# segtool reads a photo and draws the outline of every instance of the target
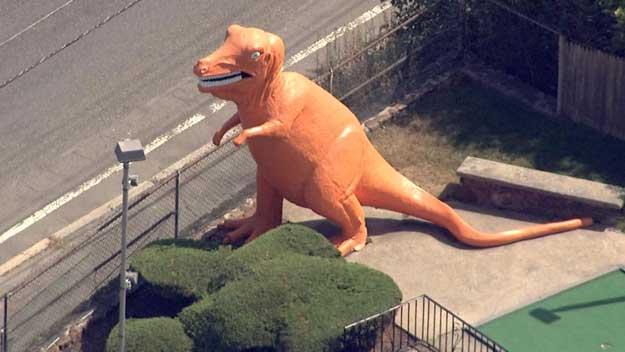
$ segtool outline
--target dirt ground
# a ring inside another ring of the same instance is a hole
[[[461,153],[455,152],[449,148],[445,141],[438,136],[427,134],[427,121],[416,119],[412,119],[405,128],[392,121],[388,122],[372,132],[370,138],[373,144],[389,163],[405,176],[432,194],[439,195],[449,183],[458,183],[458,178],[455,173],[456,168],[460,165],[465,156]]]

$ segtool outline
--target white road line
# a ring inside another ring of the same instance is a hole
[[[1,43],[0,42],[0,47],[1,47],[13,40],[25,32],[29,30],[38,24],[54,14],[74,2],[76,0],[69,0],[64,4],[49,13],[30,25]]]
[[[382,3],[367,11],[353,21],[345,25],[338,28],[323,38],[319,40],[307,48],[299,52],[286,61],[284,67],[286,68],[302,60],[318,50],[323,48],[332,42],[341,37],[346,33],[367,22],[387,10],[392,6],[389,0]]]
[[[104,180],[122,169],[121,163],[108,168],[104,173],[103,173],[83,183],[76,189],[62,196],[31,215],[22,221],[16,224],[0,236],[0,244],[15,236],[80,195],[100,183]],[[385,1],[364,13],[353,21],[345,25],[338,28],[329,34],[293,56],[286,61],[284,68],[291,66],[302,60],[316,51],[321,49],[342,36],[346,33],[367,22],[391,7],[390,1]],[[148,154],[163,145],[177,135],[192,127],[206,118],[206,116],[201,114],[195,114],[184,122],[165,134],[160,136],[145,146],[145,153]],[[211,104],[210,108],[212,114],[222,109],[227,103],[223,101]],[[75,0],[71,0],[65,6]]]

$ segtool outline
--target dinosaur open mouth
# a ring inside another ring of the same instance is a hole
[[[240,80],[252,77],[252,75],[242,71],[235,72],[229,73],[224,74],[199,77],[199,84],[201,87],[208,88],[225,85],[231,84],[240,81]]]

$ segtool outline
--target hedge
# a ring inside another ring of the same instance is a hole
[[[402,294],[389,276],[361,265],[348,263],[343,260],[291,254],[255,264],[245,278],[229,283],[213,295],[183,310],[179,317],[196,346],[209,346],[215,351],[277,350],[282,351],[333,351],[342,337],[343,326],[387,309],[400,302]]]
[[[178,320],[169,318],[152,318],[148,319],[131,319],[126,322],[126,352],[188,352],[192,351],[193,345],[192,341],[184,332],[182,325]],[[106,347],[106,352],[117,352],[119,348],[119,330],[117,325],[111,332],[107,340]]]
[[[246,245],[234,251],[225,246],[216,247],[209,242],[190,240],[165,240],[155,241],[132,258],[130,262],[131,269],[140,273],[142,279],[161,293],[163,297],[195,300],[208,293],[215,292],[229,281],[235,280],[246,273],[248,267],[254,263],[274,258],[287,253],[298,253],[306,255],[337,258],[341,255],[324,236],[302,225],[288,224],[268,232],[252,242],[252,245]]]
[[[131,259],[130,264],[131,269],[140,273],[142,279],[150,285],[164,297],[170,299],[195,300],[206,294],[208,285],[216,280],[223,270],[220,268],[224,261],[231,252],[230,247],[208,248],[213,250],[206,250],[202,241],[184,240],[175,241],[169,240],[161,240],[151,244]]]
[[[294,224],[286,224],[269,231],[249,244],[242,247],[233,252],[225,261],[223,267],[223,275],[219,284],[222,286],[227,282],[244,277],[251,267],[257,263],[277,258],[286,254],[300,254],[308,256],[324,257],[329,258],[341,258],[340,253],[323,235],[305,226]]]
[[[236,250],[223,246],[218,247],[198,241],[157,241],[143,250],[131,260],[131,265],[152,288],[159,290],[164,297],[176,297],[194,302],[179,313],[177,319],[181,322],[185,334],[193,341],[194,351],[335,351],[345,325],[387,309],[401,302],[401,293],[391,278],[382,273],[358,264],[347,263],[329,241],[320,234],[304,226],[288,224],[270,231],[250,243]]]

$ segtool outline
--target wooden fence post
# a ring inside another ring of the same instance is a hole
[[[462,27],[460,32],[459,49],[460,58],[464,60],[464,56],[466,48],[466,43],[467,27],[466,22],[467,24],[466,4],[466,0],[461,0],[458,2],[459,8],[460,22]]]
[[[566,43],[566,38],[561,34],[559,35],[558,56],[558,75],[557,98],[557,115],[560,116],[562,115],[562,103],[564,90],[562,86],[564,81],[564,47]]]

